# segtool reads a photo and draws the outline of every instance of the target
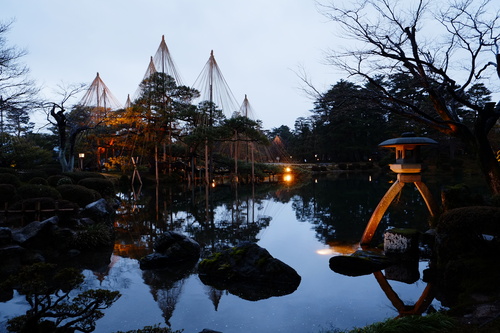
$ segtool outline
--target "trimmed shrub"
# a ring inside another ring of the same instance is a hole
[[[111,228],[106,225],[102,223],[98,223],[87,226],[84,230],[79,231],[76,237],[75,244],[76,248],[82,250],[86,250],[90,249],[93,250],[101,248],[112,247],[114,243],[114,235]]]
[[[69,177],[59,174],[55,175],[52,175],[47,178],[47,181],[49,186],[56,187],[58,185],[58,181],[62,178],[67,178]]]
[[[99,192],[102,197],[111,197],[115,195],[115,190],[113,182],[107,179],[95,178],[86,178],[79,181],[78,185],[84,186],[90,189],[92,189],[98,192]]]
[[[23,185],[19,187],[17,192],[22,199],[37,198],[47,197],[55,199],[61,199],[60,193],[55,189],[47,185],[33,184],[29,184],[27,185]]]
[[[50,176],[57,175],[61,173],[61,168],[59,164],[53,165],[55,164],[50,164],[46,165],[40,166],[48,176]]]
[[[0,173],[0,184],[10,184],[16,187],[18,187],[21,185],[21,181],[20,180],[15,174],[9,173]]]
[[[99,200],[102,196],[96,191],[80,185],[65,184],[63,185],[57,186],[57,190],[61,195],[63,199],[76,203],[79,207],[84,207],[90,203]]]
[[[445,211],[457,208],[469,206],[482,205],[484,204],[484,199],[481,195],[477,193],[473,193],[471,189],[467,185],[463,184],[456,184],[458,185],[444,187],[441,192],[442,205]]]
[[[72,185],[73,183],[72,179],[67,177],[64,177],[59,179],[56,185],[58,186],[63,185]]]
[[[99,173],[93,172],[65,172],[61,174],[72,179],[74,184],[78,184],[78,182],[84,179],[89,178],[96,178],[105,179],[106,177]]]
[[[20,170],[22,171],[18,171],[18,175],[22,182],[29,182],[31,179],[36,178],[42,178],[46,179],[47,178],[47,174],[42,170]]]
[[[46,179],[41,177],[36,177],[32,178],[29,182],[29,184],[33,184],[48,185],[48,183]]]
[[[16,175],[17,173],[15,169],[14,168],[0,167],[0,173],[6,173]]]
[[[15,201],[16,190],[13,184],[0,184],[0,203],[11,202]]]

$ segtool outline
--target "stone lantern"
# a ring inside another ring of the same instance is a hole
[[[397,174],[397,179],[389,189],[381,200],[372,214],[362,237],[361,244],[365,245],[370,243],[378,225],[384,214],[396,196],[402,189],[406,183],[413,183],[417,188],[422,196],[431,215],[434,216],[438,214],[438,209],[427,186],[421,180],[421,171],[422,167],[420,153],[421,146],[436,144],[438,143],[430,138],[422,137],[416,137],[412,132],[407,133],[403,133],[401,137],[387,140],[379,144],[380,147],[389,148],[395,148],[396,154],[396,164],[390,164],[390,169]]]
[[[387,140],[379,144],[379,147],[390,148],[395,148],[396,156],[396,164],[389,164],[392,171],[398,174],[409,174],[420,173],[421,167],[420,147],[426,145],[437,144],[437,142],[429,138],[423,137],[415,137],[412,132],[406,132],[400,137]]]

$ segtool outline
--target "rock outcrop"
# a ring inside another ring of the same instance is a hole
[[[193,266],[198,260],[200,256],[201,247],[196,241],[182,234],[174,232],[166,232],[159,237],[154,243],[153,248],[155,252],[141,259],[140,264],[141,269],[175,269],[175,267],[184,266]]]
[[[200,262],[198,269],[199,276],[202,282],[218,289],[226,289],[231,293],[245,299],[253,301],[268,298],[274,296],[280,296],[292,293],[297,289],[301,281],[300,275],[291,267],[279,260],[271,256],[268,251],[254,243],[244,242],[237,246],[220,252],[214,253],[211,257]]]

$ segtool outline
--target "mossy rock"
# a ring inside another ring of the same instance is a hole
[[[291,267],[270,255],[268,251],[260,247],[256,243],[244,242],[237,246],[214,254],[209,258],[204,260],[199,263],[198,268],[199,276],[203,283],[207,284],[219,289],[226,289],[230,292],[244,299],[251,300],[255,300],[267,298],[273,296],[280,296],[289,294],[296,290],[301,280],[300,275]]]

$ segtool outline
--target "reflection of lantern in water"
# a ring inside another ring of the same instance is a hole
[[[283,181],[288,182],[289,182],[293,181],[293,177],[292,170],[290,167],[286,167],[284,170],[285,174],[283,176]]]
[[[392,148],[396,148],[396,164],[390,164],[391,170],[397,174],[397,179],[382,198],[373,213],[367,225],[361,240],[361,244],[366,244],[370,243],[374,235],[376,229],[385,212],[395,197],[402,189],[406,183],[412,183],[416,186],[423,198],[431,215],[434,216],[438,213],[437,207],[427,186],[422,182],[420,173],[421,169],[420,146],[426,145],[437,144],[437,142],[431,139],[423,137],[416,137],[411,133],[403,133],[402,137],[387,140],[379,144],[380,147]]]
[[[316,251],[317,254],[322,255],[349,255],[355,252],[359,249],[359,243],[334,242],[336,243],[333,243],[329,244],[329,248],[321,249]]]

